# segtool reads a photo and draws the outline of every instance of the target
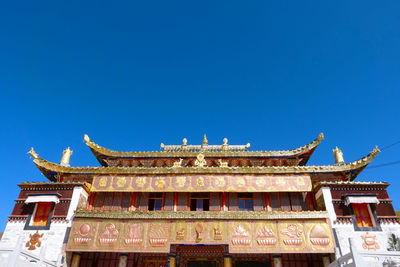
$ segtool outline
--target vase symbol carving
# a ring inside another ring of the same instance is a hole
[[[196,235],[196,242],[198,242],[202,240],[203,238],[203,234],[204,228],[202,224],[198,223],[195,227]]]

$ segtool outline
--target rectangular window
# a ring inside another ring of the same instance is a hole
[[[280,211],[279,197],[278,193],[270,193],[270,203],[273,211]]]
[[[357,222],[357,226],[360,227],[374,227],[372,220],[371,215],[369,208],[369,204],[367,203],[353,203],[352,205],[355,217]]]
[[[291,209],[290,201],[289,196],[289,194],[287,193],[282,193],[284,192],[280,193],[279,198],[280,196],[280,202],[281,210],[284,211],[290,211]]]
[[[209,211],[210,205],[210,194],[208,193],[191,193],[190,196],[190,210],[193,211]]]
[[[114,197],[113,202],[112,210],[120,210],[121,208],[122,194],[124,193],[114,193]]]
[[[123,193],[122,204],[121,203],[122,210],[128,210],[130,206],[131,198],[131,194],[129,193]]]
[[[51,202],[38,202],[36,205],[36,209],[35,213],[33,217],[33,221],[32,225],[35,226],[46,226],[48,221],[53,203]]]
[[[238,203],[239,211],[254,211],[254,207],[253,194],[251,193],[238,193]]]
[[[163,193],[151,193],[149,194],[148,205],[148,210],[151,211],[160,211],[162,210],[163,198]]]

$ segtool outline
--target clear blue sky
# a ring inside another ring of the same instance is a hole
[[[86,132],[94,141],[108,148],[120,150],[158,150],[160,143],[179,144],[184,136],[191,143],[199,144],[206,132],[210,144],[221,144],[224,136],[232,144],[251,143],[254,150],[292,149],[312,141],[322,131],[326,137],[308,164],[334,164],[332,149],[337,145],[343,150],[346,161],[357,160],[370,152],[375,145],[382,147],[399,141],[400,55],[400,1],[274,1],[229,1],[117,1],[93,1],[3,2],[0,8],[0,85],[1,93],[0,170],[1,191],[0,198],[0,231],[4,227],[19,192],[17,184],[26,181],[46,181],[26,153],[32,145],[42,158],[59,163],[64,147],[71,146],[74,152],[71,159],[72,166],[99,165],[82,140]],[[366,169],[357,179],[364,181],[387,181],[392,184],[389,191],[396,208],[400,209],[399,164],[385,167]],[[383,151],[371,165],[375,165],[400,160],[400,144]]]

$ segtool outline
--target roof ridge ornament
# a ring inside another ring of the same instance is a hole
[[[201,144],[205,145],[208,145],[208,141],[206,135],[207,134],[204,134],[203,139],[203,143]]]
[[[37,153],[35,151],[33,147],[31,147],[31,149],[26,153],[28,154],[32,155],[30,156],[33,157],[35,159],[37,159],[39,157]]]
[[[69,161],[70,163],[70,158],[73,152],[70,148],[69,146],[68,148],[63,151],[63,153],[60,163],[61,166],[65,166],[69,167],[70,166]]]
[[[196,161],[195,159],[194,165],[197,167],[203,167],[207,166],[207,162],[206,162],[204,154],[200,153],[197,156]]]
[[[345,164],[345,162],[343,156],[343,152],[336,146],[337,147],[333,150],[335,158],[335,165],[341,165]]]
[[[91,141],[88,135],[86,134],[84,134],[84,140],[87,144],[88,143]]]

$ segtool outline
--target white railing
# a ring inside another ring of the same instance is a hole
[[[362,251],[358,251],[355,245],[353,240],[349,238],[350,252],[340,257],[340,255],[338,251],[335,253],[338,258],[327,267],[376,267],[380,266],[385,267],[400,267],[400,252],[394,251],[382,252],[368,251],[366,252]]]
[[[23,237],[20,237],[15,247],[11,248],[0,247],[0,267],[62,267],[62,255],[59,256],[57,262],[51,261],[45,259],[46,245],[41,248],[39,255],[36,255],[24,249],[23,248]]]

